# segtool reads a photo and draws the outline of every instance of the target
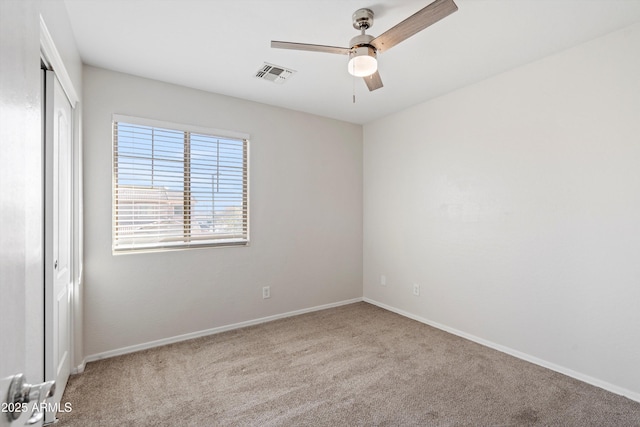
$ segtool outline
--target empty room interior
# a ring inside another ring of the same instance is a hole
[[[304,0],[0,0],[1,140],[2,353],[0,391],[4,397],[0,425],[88,425],[503,425],[640,426],[640,0]]]

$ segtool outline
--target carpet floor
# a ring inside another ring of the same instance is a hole
[[[640,426],[640,403],[491,349],[366,303],[356,303],[94,362],[87,364],[85,373],[71,377],[61,403],[71,402],[72,412],[58,414],[61,426],[581,426]]]

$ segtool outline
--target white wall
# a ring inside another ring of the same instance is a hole
[[[85,349],[88,356],[149,342],[259,318],[346,300],[362,296],[362,130],[360,126],[86,66],[84,70],[85,213]],[[111,113],[121,114],[250,133],[250,211],[251,245],[247,247],[228,247],[112,256],[111,251]],[[271,285],[271,298],[263,301],[261,290],[264,285]]]
[[[457,91],[364,126],[364,297],[547,364],[640,400],[640,170],[640,23],[628,28]],[[415,298],[411,291],[413,282],[421,285],[421,295]],[[387,287],[379,285],[382,273],[387,276]]]

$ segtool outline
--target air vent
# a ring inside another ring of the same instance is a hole
[[[261,69],[256,72],[255,77],[258,78],[270,81],[277,84],[282,84],[296,72],[296,71],[280,66],[275,65],[271,64],[265,62]]]

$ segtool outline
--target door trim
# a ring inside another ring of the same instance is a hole
[[[82,148],[80,128],[81,114],[79,106],[80,100],[69,73],[48,29],[43,16],[40,15],[39,25],[40,29],[40,53],[42,61],[54,72],[60,84],[72,107],[72,145],[71,149],[72,175],[72,260],[70,318],[71,327],[70,342],[71,374],[83,372],[85,364],[82,341],[82,279],[83,275],[82,214]]]
[[[71,80],[70,76],[58,51],[56,48],[50,33],[44,21],[44,18],[40,14],[40,43],[41,55],[50,67],[50,69],[54,71],[60,82],[64,91],[69,99],[72,109],[75,109],[76,105],[79,101],[79,98]]]

